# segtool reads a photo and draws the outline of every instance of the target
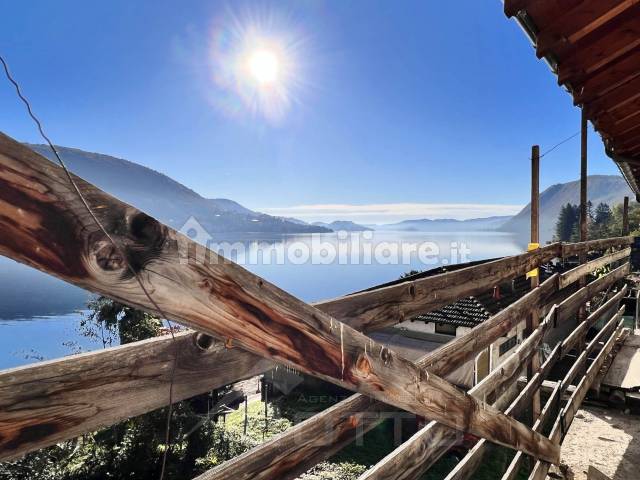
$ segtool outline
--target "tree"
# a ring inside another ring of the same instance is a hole
[[[595,208],[594,218],[589,230],[589,237],[593,239],[606,238],[611,236],[611,231],[613,216],[613,214],[608,204],[602,202]]]
[[[555,234],[555,241],[570,241],[574,235],[579,221],[579,210],[578,206],[568,203],[562,207],[556,223]]]

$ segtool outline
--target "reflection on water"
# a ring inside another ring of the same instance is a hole
[[[401,275],[411,270],[423,270],[462,261],[470,261],[516,254],[522,252],[526,246],[511,235],[492,232],[453,233],[409,232],[380,231],[366,237],[360,234],[252,235],[217,237],[216,242],[243,246],[227,255],[253,272],[307,302],[331,298],[397,279]],[[76,310],[86,308],[87,292],[7,259],[0,258],[0,320],[0,360],[0,368],[34,362],[33,355],[49,359],[72,353],[74,342],[84,350],[102,347],[78,335],[76,327],[81,315]],[[429,255],[418,255],[426,243],[430,244]],[[295,250],[308,252],[308,258],[294,255]],[[326,249],[335,251],[335,259],[330,262]],[[407,251],[414,252],[408,256],[401,254]],[[284,256],[277,257],[284,250]]]

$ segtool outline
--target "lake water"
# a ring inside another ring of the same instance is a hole
[[[307,302],[331,298],[394,280],[410,270],[424,270],[444,265],[517,254],[523,252],[527,245],[512,235],[492,232],[449,233],[376,231],[367,233],[294,235],[249,235],[215,239],[218,243],[213,246],[251,271]],[[40,359],[51,359],[77,352],[102,348],[102,344],[83,337],[78,331],[79,322],[89,297],[89,293],[29,268],[0,257],[0,370],[30,363]]]

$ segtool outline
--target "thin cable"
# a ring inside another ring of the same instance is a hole
[[[125,263],[127,267],[136,279],[143,292],[155,309],[167,321],[175,350],[174,355],[174,360],[170,374],[169,405],[165,435],[165,441],[166,447],[164,451],[160,479],[163,480],[165,472],[167,456],[171,446],[170,441],[170,429],[172,413],[174,380],[179,349],[178,350],[173,328],[166,315],[160,307],[153,299],[140,278],[137,272],[133,269],[120,245],[117,243],[107,231],[94,213],[78,187],[70,172],[51,141],[44,131],[41,123],[32,110],[31,105],[27,98],[23,95],[19,85],[12,76],[9,70],[8,65],[2,55],[0,55],[0,61],[3,66],[6,77],[15,88],[17,95],[26,107],[29,115],[36,125],[42,138],[46,141],[66,175],[70,183],[89,214],[97,226],[108,239],[114,247]]]
[[[574,138],[581,133],[581,130],[580,130],[556,144],[546,151],[539,156],[539,158],[542,158],[553,151],[560,146]]]

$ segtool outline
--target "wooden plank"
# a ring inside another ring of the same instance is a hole
[[[638,70],[640,65],[640,47],[636,47],[618,58],[604,69],[598,71],[586,77],[585,81],[575,85],[572,85],[575,105],[581,105],[599,97],[632,80],[640,75]]]
[[[603,251],[610,248],[623,247],[627,247],[633,243],[633,238],[627,236],[623,237],[617,237],[606,239],[591,240],[586,242],[570,243],[562,243],[562,257],[565,258],[572,256],[578,255],[583,252],[588,253],[594,251]]]
[[[478,347],[486,348],[497,339],[509,332],[513,327],[522,321],[530,311],[532,307],[544,305],[547,297],[556,291],[558,278],[556,273],[534,290],[525,295],[505,309],[482,323],[482,333],[474,334],[475,329],[467,335],[456,338],[456,341],[448,343],[429,354],[426,365],[430,369],[437,368],[439,372],[443,368],[449,373],[449,366],[463,364],[474,357]]]
[[[560,275],[559,284],[561,289],[565,288],[582,277],[586,276],[595,270],[601,268],[606,265],[616,262],[628,257],[632,251],[629,247],[622,250],[616,251],[585,263],[571,270]]]
[[[564,51],[558,63],[558,84],[564,84],[582,80],[587,75],[607,65],[614,60],[640,44],[640,18],[638,14],[640,8],[636,4],[625,16],[621,16],[610,22],[603,28],[599,28],[596,32],[583,38]]]
[[[625,195],[623,203],[623,218],[622,235],[629,235],[629,197]]]
[[[453,469],[446,477],[445,480],[461,480],[470,478],[474,473],[481,463],[488,444],[484,440],[480,440],[474,446]],[[524,354],[520,360],[516,357],[511,370],[514,379],[522,369],[522,367],[537,350],[544,336],[545,331],[551,324],[552,320],[555,315],[555,305],[540,325],[521,345],[517,351],[522,349]],[[539,389],[531,388],[532,400],[538,395]],[[490,374],[490,376],[495,372],[501,373],[502,365]],[[515,357],[511,355],[505,364]],[[530,379],[534,376],[530,374]],[[513,383],[509,381],[509,386]]]
[[[310,466],[324,460],[340,449],[346,443],[353,440],[358,430],[368,428],[371,424],[361,425],[356,420],[344,421],[353,418],[353,412],[362,411],[366,420],[372,419],[373,427],[381,420],[376,413],[387,407],[380,403],[371,403],[370,399],[361,395],[355,395],[346,400],[300,424],[295,430],[290,430],[242,455],[219,466],[202,475],[198,480],[224,480],[231,475],[239,479],[257,479],[264,480],[275,478],[283,480],[295,478]],[[434,422],[429,428],[438,431],[423,431],[419,437],[426,441],[442,440],[437,446],[432,443],[433,449],[422,453],[426,463],[428,457],[446,452],[458,435],[450,429],[443,429],[441,425]],[[467,355],[452,357],[449,362],[436,363],[430,367],[429,371],[442,376],[449,374],[464,365],[467,360]],[[485,321],[473,329],[470,334],[475,338],[485,338],[490,344],[502,336],[503,332],[492,327],[492,322]],[[496,315],[499,319],[493,323],[510,322],[516,323],[521,317],[521,309],[512,305]],[[467,337],[458,337],[450,342],[455,350],[469,347]],[[437,357],[436,351],[420,359],[416,364],[424,368]],[[475,344],[469,352],[469,356],[474,357],[487,347],[486,341]],[[554,291],[558,276],[547,280],[543,285],[545,290]],[[526,295],[531,299],[544,298],[538,293],[530,292]],[[334,431],[341,432],[335,441]]]
[[[599,292],[608,288],[625,277],[629,271],[629,263],[627,262],[614,270],[605,276],[601,277],[590,283],[573,294],[559,305],[558,312],[558,321],[563,322],[570,318],[578,308],[592,298]]]
[[[561,384],[557,383],[551,392],[540,415],[534,424],[533,429],[536,431],[541,432],[545,424],[549,417],[551,411],[557,403],[561,394]],[[503,475],[501,480],[514,480],[517,476],[520,470],[524,456],[521,451],[516,453]],[[482,440],[481,440],[482,443],[487,443]]]
[[[347,322],[358,330],[368,331],[385,327],[426,312],[442,307],[462,298],[483,293],[502,282],[524,274],[537,266],[543,264],[560,255],[561,244],[554,244],[543,247],[538,251],[525,253],[442,274],[402,283],[370,291],[363,292],[322,302],[322,310],[336,318]]]
[[[602,316],[616,305],[618,305],[626,293],[627,289],[627,285],[624,285],[620,291],[596,310],[589,315],[585,321],[580,323],[577,328],[572,331],[562,342],[562,356],[563,358],[577,345],[579,340],[586,335],[589,330]]]
[[[536,55],[541,58],[559,48],[574,44],[596,29],[601,28],[618,16],[623,14],[637,2],[634,0],[600,0],[582,2],[561,16],[555,18],[545,19],[545,23],[537,26],[540,30],[537,35],[537,43]]]
[[[589,368],[574,391],[569,402],[562,410],[558,416],[550,434],[550,438],[559,444],[564,434],[563,431],[569,428],[576,412],[579,408],[592,382],[605,360],[609,353],[618,342],[623,341],[624,333],[622,327],[622,320],[618,326]],[[528,480],[545,480],[550,465],[546,462],[536,461]]]
[[[17,370],[0,372],[3,387],[0,394],[0,406],[21,403],[38,406],[37,418],[30,409],[0,410],[0,423],[7,431],[14,432],[0,440],[0,460],[8,459],[79,435],[122,420],[166,405],[169,388],[168,379],[161,375],[167,367],[162,361],[148,353],[157,351],[169,355],[170,339],[160,337],[153,339],[94,352],[87,359],[84,355],[67,357],[55,361],[52,365],[36,363]],[[264,372],[272,368],[277,364],[238,348],[230,349],[215,348],[215,355],[201,355],[195,345],[196,333],[179,335],[180,361],[177,372],[174,399],[179,401]],[[105,394],[110,388],[127,390],[129,397],[129,405],[118,404],[104,408],[104,398],[114,394]],[[34,442],[25,432],[43,418],[48,418],[55,427]],[[104,369],[104,365],[115,364],[127,365],[134,361],[137,371],[147,372],[148,376],[127,378],[122,368]],[[94,376],[101,379],[102,388],[87,388]],[[53,421],[60,412],[59,405],[65,405],[64,418],[57,422]],[[326,305],[320,301],[314,305],[322,310]],[[339,304],[340,299],[331,301],[332,308]],[[341,300],[348,304],[351,297],[345,296]],[[370,411],[375,412],[379,405],[374,405]],[[79,398],[83,398],[81,403],[73,402]],[[46,378],[47,389],[42,389]],[[365,426],[357,425],[360,430]]]
[[[94,292],[107,295],[126,304],[158,314],[157,304],[165,316],[202,332],[225,338],[260,356],[284,363],[306,373],[461,430],[488,437],[496,443],[523,447],[530,453],[551,462],[558,462],[559,449],[543,437],[492,407],[470,397],[436,375],[427,374],[412,363],[323,312],[297,299],[232,262],[221,260],[218,255],[134,208],[123,203],[78,178],[76,182],[104,227],[121,248],[116,249],[96,225],[70,186],[62,169],[5,135],[0,135],[0,225],[4,233],[0,240],[0,253]],[[153,294],[153,303],[149,300],[138,281]]]
[[[30,451],[44,447],[167,405],[169,401],[169,387],[171,379],[171,368],[177,348],[181,352],[176,368],[172,400],[179,401],[228,384],[260,373],[274,365],[270,361],[237,349],[227,349],[219,342],[203,349],[196,344],[197,333],[177,333],[175,345],[170,335],[140,342],[0,372],[0,461],[9,460]]]

